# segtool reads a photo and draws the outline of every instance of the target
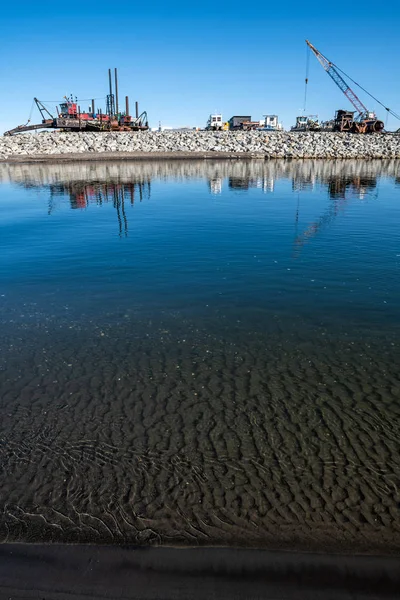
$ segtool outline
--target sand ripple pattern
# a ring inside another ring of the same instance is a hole
[[[107,329],[85,324],[34,327],[4,328],[0,369],[1,398],[0,457],[0,535],[2,541],[35,541],[194,545],[236,545],[322,550],[394,552],[400,551],[400,451],[399,436],[400,390],[398,378],[399,351],[391,338],[363,341],[362,337],[309,336],[277,328],[267,335],[243,329],[217,335],[193,322],[172,318],[168,321],[124,324]]]

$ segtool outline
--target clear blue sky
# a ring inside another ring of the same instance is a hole
[[[123,2],[86,1],[38,2],[20,0],[3,4],[0,25],[1,64],[0,132],[27,120],[33,96],[46,100],[56,100],[71,92],[81,98],[101,97],[107,94],[107,68],[118,66],[120,98],[129,94],[131,103],[138,98],[142,110],[147,109],[151,126],[158,126],[158,121],[167,126],[203,126],[210,112],[220,110],[226,119],[235,114],[249,114],[256,120],[266,113],[277,113],[287,129],[292,124],[303,105],[307,38],[328,57],[390,107],[400,114],[400,81],[399,58],[400,2],[389,0],[384,3],[368,0],[361,2],[329,3],[310,0],[272,3],[252,1],[236,2],[202,0],[198,2],[161,1]],[[311,55],[307,113],[318,114],[321,119],[332,118],[335,109],[352,107]],[[386,115],[374,102],[360,92],[360,97],[370,109],[377,109],[381,118]],[[391,117],[387,127],[398,129],[400,123]],[[39,122],[40,116],[34,111],[32,121]]]

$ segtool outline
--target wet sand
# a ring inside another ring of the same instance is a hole
[[[397,599],[400,586],[399,559],[376,557],[323,556],[308,554],[272,553],[261,551],[226,549],[141,549],[125,547],[16,545],[0,545],[0,596],[17,600],[84,600],[106,598],[131,600],[177,600],[190,599],[233,600],[237,598],[252,600],[359,600]]]
[[[400,551],[399,487],[400,477],[398,351],[394,337],[376,335],[376,343],[354,334],[293,330],[277,320],[267,331],[252,330],[249,323],[228,326],[223,336],[220,322],[214,332],[212,323],[168,316],[161,320],[124,319],[113,323],[62,320],[3,328],[3,348],[7,348],[7,370],[1,363],[2,419],[0,451],[2,470],[0,534],[2,541],[62,542],[110,544],[240,546],[324,552],[393,554]]]

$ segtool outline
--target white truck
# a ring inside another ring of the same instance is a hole
[[[215,131],[224,129],[223,128],[222,115],[220,114],[211,114],[209,117],[208,122],[207,120],[206,130],[213,130]]]

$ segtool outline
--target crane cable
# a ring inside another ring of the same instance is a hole
[[[306,71],[305,84],[304,103],[304,110],[303,108],[304,113],[306,112],[307,96],[308,85],[309,71],[310,53],[310,49],[311,48],[307,47],[306,52]]]
[[[99,97],[95,98],[85,99],[79,98],[75,101],[77,102],[89,102],[92,100],[103,100],[107,98],[105,97]],[[62,103],[65,101],[65,97],[63,100],[44,100],[40,102],[45,103],[53,103],[57,104]]]
[[[26,123],[22,126],[26,126],[30,123],[34,106],[35,103],[33,99],[31,105],[31,106],[28,119]]]
[[[384,107],[388,114],[390,113],[393,116],[397,119],[400,120],[400,115],[399,115],[389,108],[387,107],[358,83],[348,75],[334,63],[330,63],[351,81],[356,85],[368,95],[375,101],[383,107]]]
[[[58,103],[55,101],[51,101],[45,100],[47,101],[40,101],[39,99],[39,102],[42,106],[53,119],[53,116],[51,112],[51,111],[48,106],[46,106],[45,102],[49,104],[52,103]]]

